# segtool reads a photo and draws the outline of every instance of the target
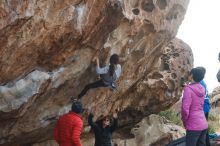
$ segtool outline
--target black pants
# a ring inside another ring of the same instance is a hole
[[[209,136],[209,134],[207,130],[206,139],[206,146],[211,146]],[[205,113],[206,120],[208,121],[208,117],[209,113]]]
[[[109,86],[105,84],[102,80],[99,80],[93,83],[91,83],[85,86],[83,90],[82,90],[78,96],[78,99],[82,98],[87,92],[89,89],[94,88],[102,87],[106,87]]]
[[[206,130],[200,131],[193,131],[187,130],[186,133],[186,146],[206,146],[206,138],[207,128]]]

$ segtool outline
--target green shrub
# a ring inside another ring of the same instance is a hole
[[[209,113],[209,118],[208,116],[209,121],[218,121],[218,117],[215,115],[211,113]]]
[[[165,110],[167,111],[163,111],[158,114],[161,116],[162,116],[171,121],[175,124],[181,126],[183,126],[181,119],[181,117],[179,113],[169,110]]]
[[[212,124],[209,124],[208,126],[208,130],[209,134],[214,133],[215,133],[215,129]]]
[[[183,127],[182,121],[181,119],[181,115],[174,111],[168,110],[164,111],[161,111],[159,114],[159,115],[164,117],[169,120],[175,124]],[[216,129],[214,125],[211,123],[218,121],[219,118],[216,116],[212,114],[209,114],[209,125],[208,129],[209,133],[215,133],[216,130],[214,129]]]

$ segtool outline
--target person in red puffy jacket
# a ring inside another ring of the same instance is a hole
[[[82,105],[81,102],[77,101],[72,104],[72,108],[70,112],[60,117],[55,127],[54,132],[54,138],[59,145],[60,146],[82,146],[80,139],[80,137],[83,127],[83,123],[82,119],[80,115],[83,111]]]

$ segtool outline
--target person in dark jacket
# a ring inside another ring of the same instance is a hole
[[[104,117],[103,119],[97,122],[93,122],[93,115],[94,114],[90,113],[88,118],[88,122],[94,132],[95,136],[95,145],[93,146],[112,146],[112,133],[114,132],[118,125],[117,114],[118,113],[113,113],[113,119],[112,123],[110,122],[111,120],[109,116]]]
[[[72,108],[70,112],[60,117],[55,127],[54,132],[54,138],[59,145],[60,146],[82,146],[81,142],[80,141],[80,137],[83,127],[83,123],[82,119],[80,115],[84,110],[83,111],[82,104],[78,101],[77,101],[72,104]]]

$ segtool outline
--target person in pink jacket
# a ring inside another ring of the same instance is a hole
[[[186,130],[186,146],[206,146],[206,135],[208,127],[208,124],[204,114],[203,107],[204,103],[205,91],[204,87],[199,83],[204,77],[204,76],[203,72],[199,69],[197,68],[193,68],[190,73],[189,78],[191,82],[189,85],[185,86],[183,94],[181,111],[182,119],[183,124]]]

